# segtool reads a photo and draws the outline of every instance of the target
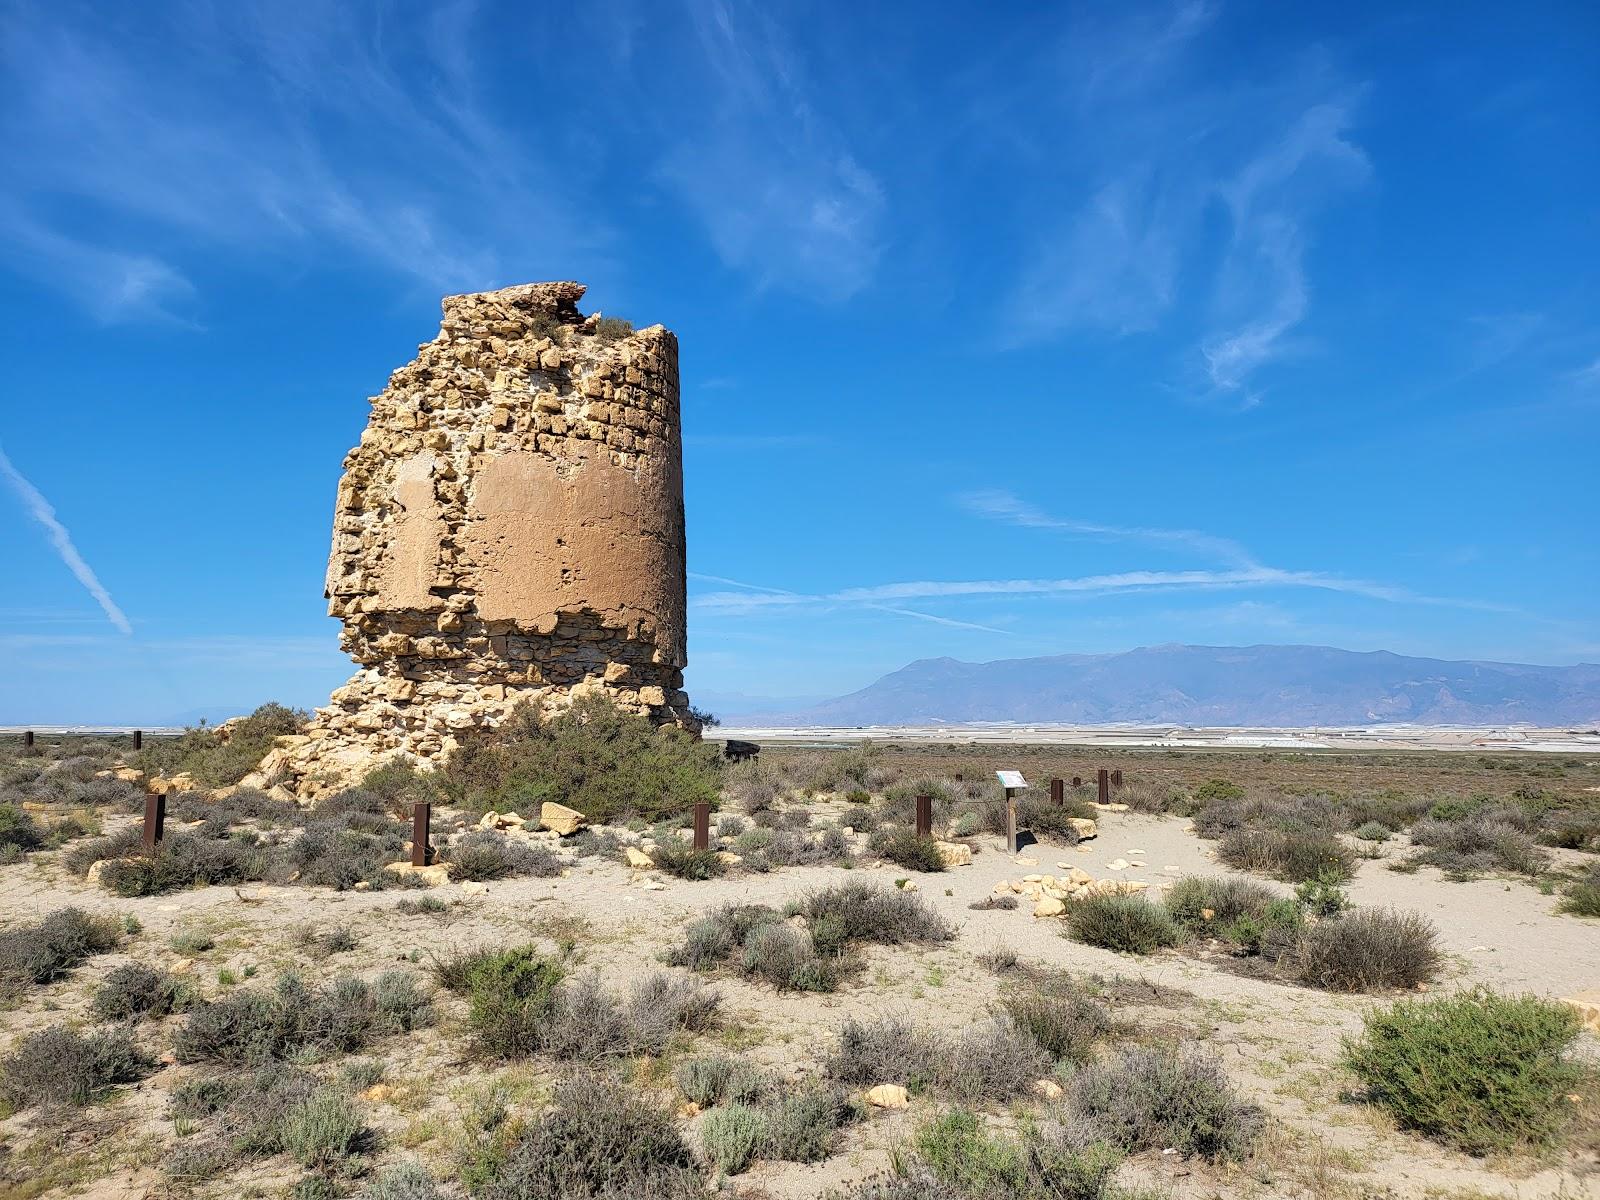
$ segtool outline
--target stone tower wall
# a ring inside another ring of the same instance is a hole
[[[373,398],[369,425],[343,464],[326,585],[330,614],[344,621],[341,644],[362,668],[317,714],[306,736],[287,743],[263,765],[264,772],[287,772],[303,795],[348,782],[378,761],[401,755],[419,765],[436,764],[467,730],[493,726],[524,698],[548,710],[567,704],[575,690],[603,690],[620,705],[659,721],[693,725],[681,679],[685,660],[685,565],[677,339],[660,325],[637,331],[578,312],[583,285],[565,281],[445,298],[440,333]]]

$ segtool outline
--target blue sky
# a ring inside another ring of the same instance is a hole
[[[709,704],[839,694],[918,657],[1003,658],[1161,643],[1310,642],[1430,655],[1566,663],[1600,658],[1595,467],[1600,405],[1600,10],[1589,4],[1314,4],[988,5],[627,4],[367,4],[7,4],[2,13],[0,276],[9,371],[0,434],[0,721],[147,721],[272,698],[312,705],[350,672],[320,595],[338,467],[388,374],[436,332],[439,295],[563,277],[587,281],[590,306],[680,334],[691,579],[690,689]]]

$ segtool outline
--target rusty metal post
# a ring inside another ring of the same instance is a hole
[[[1017,808],[1014,788],[1006,788],[1006,829],[1007,849],[1008,853],[1014,856],[1018,851],[1017,828]]]
[[[931,795],[918,795],[915,799],[915,832],[917,838],[932,838],[933,819],[932,810],[933,799]]]
[[[1105,768],[1099,768],[1097,774],[1098,801],[1102,804],[1109,804],[1109,771]]]
[[[417,802],[413,804],[412,865],[416,867],[430,866],[434,855],[430,842],[431,802]]]
[[[693,849],[698,850],[709,850],[710,828],[710,803],[702,802],[695,804],[693,812]]]
[[[132,747],[135,752],[142,750],[142,731],[137,729],[132,732]]]
[[[1116,769],[1111,772],[1110,782],[1113,789],[1121,789],[1123,785],[1123,773],[1121,769]]]
[[[166,803],[166,794],[147,794],[145,801],[142,844],[145,853],[153,853],[163,838]]]
[[[1064,780],[1060,778],[1052,778],[1050,781],[1050,796],[1052,804],[1056,806],[1062,806],[1064,803]]]
[[[33,730],[26,730],[24,736],[24,746],[31,749],[35,743],[35,735]]]
[[[1072,776],[1071,785],[1074,789],[1081,788],[1083,784],[1082,778],[1079,776]]]

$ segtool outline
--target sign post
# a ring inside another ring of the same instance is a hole
[[[1016,793],[1030,786],[1019,770],[997,770],[996,775],[1005,792],[1006,800],[1006,834],[1007,852],[1012,855],[1018,853]]]

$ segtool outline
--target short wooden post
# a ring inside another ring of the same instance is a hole
[[[137,729],[132,732],[132,747],[135,752],[142,750],[142,731]]]
[[[1102,804],[1109,803],[1109,771],[1105,768],[1099,768],[1097,774],[1098,801]]]
[[[416,867],[425,867],[431,865],[434,853],[430,843],[431,802],[417,802],[413,804],[412,865]]]
[[[932,810],[933,799],[931,795],[918,795],[915,799],[915,830],[917,838],[932,838],[933,819]]]
[[[1064,794],[1065,784],[1062,778],[1051,778],[1050,783],[1050,795],[1052,804],[1061,807],[1064,803]]]
[[[959,772],[954,774],[954,781],[958,783],[963,782],[963,774]]]
[[[1123,773],[1121,769],[1116,769],[1111,772],[1110,782],[1113,789],[1121,789],[1123,785]]]
[[[143,850],[147,853],[154,853],[164,835],[164,824],[166,804],[166,794],[147,794],[145,802],[142,837]]]
[[[24,746],[31,749],[35,743],[35,733],[31,730],[26,730],[24,736]]]
[[[1081,788],[1083,783],[1081,776],[1072,776],[1071,785],[1074,789]]]
[[[710,826],[710,804],[705,802],[695,804],[693,812],[693,849],[698,850],[709,850]]]
[[[1018,851],[1016,789],[1006,788],[1006,827],[1007,849],[1009,854],[1015,855]]]

